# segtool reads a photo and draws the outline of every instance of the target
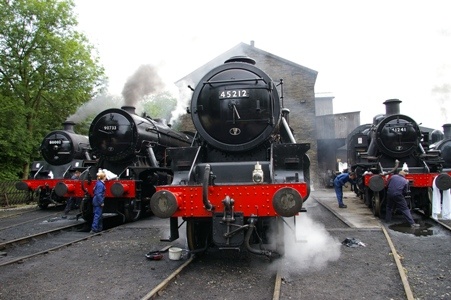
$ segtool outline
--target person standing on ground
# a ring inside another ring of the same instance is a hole
[[[343,187],[347,182],[351,182],[351,183],[355,180],[356,176],[357,175],[353,172],[349,172],[351,173],[343,173],[338,175],[334,180],[334,187],[336,195],[338,202],[339,208],[348,208],[346,207],[348,206],[343,203]]]
[[[387,197],[386,214],[385,221],[390,222],[392,217],[395,206],[402,213],[404,217],[413,228],[421,226],[418,224],[416,224],[412,216],[406,200],[404,195],[407,195],[408,185],[408,180],[404,177],[409,172],[405,170],[401,170],[398,174],[391,176],[387,183]]]
[[[77,198],[73,197],[69,197],[67,200],[66,206],[64,212],[64,216],[63,214],[62,218],[67,218],[67,216],[72,209],[75,204],[77,200]],[[71,178],[73,180],[79,180],[80,178],[80,171],[76,170],[74,174]]]
[[[94,215],[90,233],[96,233],[102,231],[103,227],[102,220],[102,213],[104,204],[105,192],[106,188],[105,187],[105,183],[106,175],[102,171],[97,174],[97,180],[96,184],[94,188],[94,195],[92,203],[93,205],[93,211]]]

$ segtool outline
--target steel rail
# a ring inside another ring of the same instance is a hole
[[[12,264],[18,262],[20,262],[27,259],[32,258],[39,255],[46,254],[59,249],[62,248],[75,244],[82,241],[87,240],[95,236],[108,232],[113,229],[114,228],[106,230],[94,234],[90,234],[82,238],[77,239],[51,248],[47,249],[28,255],[20,257],[17,258],[3,263],[0,263],[0,267]]]
[[[145,300],[154,299],[165,287],[171,283],[174,278],[181,273],[181,271],[185,268],[193,261],[194,257],[195,256],[191,256],[191,257],[165,279],[141,299],[141,300]]]

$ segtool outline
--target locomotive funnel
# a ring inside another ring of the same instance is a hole
[[[256,64],[256,61],[250,57],[246,56],[234,56],[223,62],[226,63],[237,62],[241,62],[248,63],[254,65]]]
[[[398,99],[388,99],[390,100],[386,100],[383,104],[387,105],[386,106],[386,116],[400,114],[400,104],[402,101]]]
[[[67,120],[66,121],[62,123],[63,127],[63,129],[67,131],[74,132],[74,130],[75,122]]]
[[[444,139],[451,139],[451,125],[449,122],[448,124],[444,124],[443,126],[444,132]]]
[[[128,113],[135,114],[136,114],[135,111],[135,107],[133,106],[122,106],[121,109],[122,109],[128,112]]]

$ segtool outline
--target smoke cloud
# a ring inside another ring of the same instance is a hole
[[[141,65],[133,75],[126,82],[122,91],[122,95],[124,98],[124,104],[127,106],[132,106],[136,107],[139,101],[149,94],[162,92],[165,86],[163,81],[158,74],[157,69],[150,65]]]
[[[119,108],[122,104],[122,100],[120,97],[116,97],[109,95],[99,95],[88,102],[84,104],[77,109],[76,113],[69,117],[67,119],[76,123],[77,124],[81,123],[87,119],[95,116],[105,109],[114,107]]]

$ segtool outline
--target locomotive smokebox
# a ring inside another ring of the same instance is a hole
[[[135,111],[135,107],[133,106],[123,106],[120,108],[126,111],[131,114],[136,114]]]
[[[386,116],[400,114],[400,104],[402,101],[398,99],[388,99],[390,100],[386,100],[383,104],[387,105],[386,106]]]

